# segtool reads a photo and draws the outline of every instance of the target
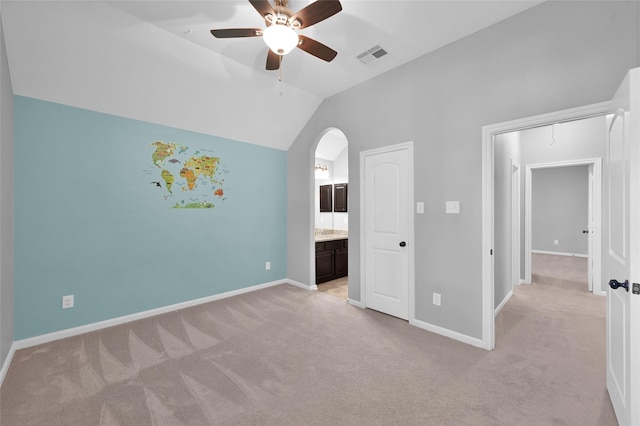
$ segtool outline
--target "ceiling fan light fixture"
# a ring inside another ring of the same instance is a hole
[[[298,34],[296,32],[292,27],[281,24],[273,24],[265,29],[263,32],[263,39],[269,48],[275,53],[279,55],[285,55],[295,48],[299,42]]]

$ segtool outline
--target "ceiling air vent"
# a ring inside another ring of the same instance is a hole
[[[389,53],[378,45],[377,45],[357,56],[357,59],[363,63],[363,64],[367,65],[387,55]]]

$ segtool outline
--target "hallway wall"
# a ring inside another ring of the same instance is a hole
[[[582,231],[588,228],[589,172],[589,165],[538,169],[532,170],[532,250],[575,254],[588,256],[588,237]]]

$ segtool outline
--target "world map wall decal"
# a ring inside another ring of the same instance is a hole
[[[167,143],[160,141],[155,141],[147,146],[155,148],[150,158],[154,169],[145,169],[144,173],[150,176],[150,183],[154,189],[160,190],[164,199],[168,201],[172,208],[215,208],[214,200],[226,201],[223,176],[229,172],[221,166],[219,157],[214,156],[212,151],[205,149],[192,149],[188,146],[176,143]]]

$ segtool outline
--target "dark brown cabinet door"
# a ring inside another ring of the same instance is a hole
[[[319,193],[320,201],[320,207],[319,212],[332,212],[332,195],[333,185],[321,185]]]
[[[334,240],[323,242],[316,242],[316,284],[347,276],[348,274],[348,239]]]
[[[326,251],[322,252],[316,252],[316,284],[324,282],[333,279],[335,275],[334,264],[334,251]]]
[[[334,261],[335,265],[335,278],[339,278],[344,277],[348,275],[348,248],[343,248],[335,250],[335,257]]]
[[[344,183],[340,184],[334,184],[334,212],[347,212],[347,207],[348,183]]]

